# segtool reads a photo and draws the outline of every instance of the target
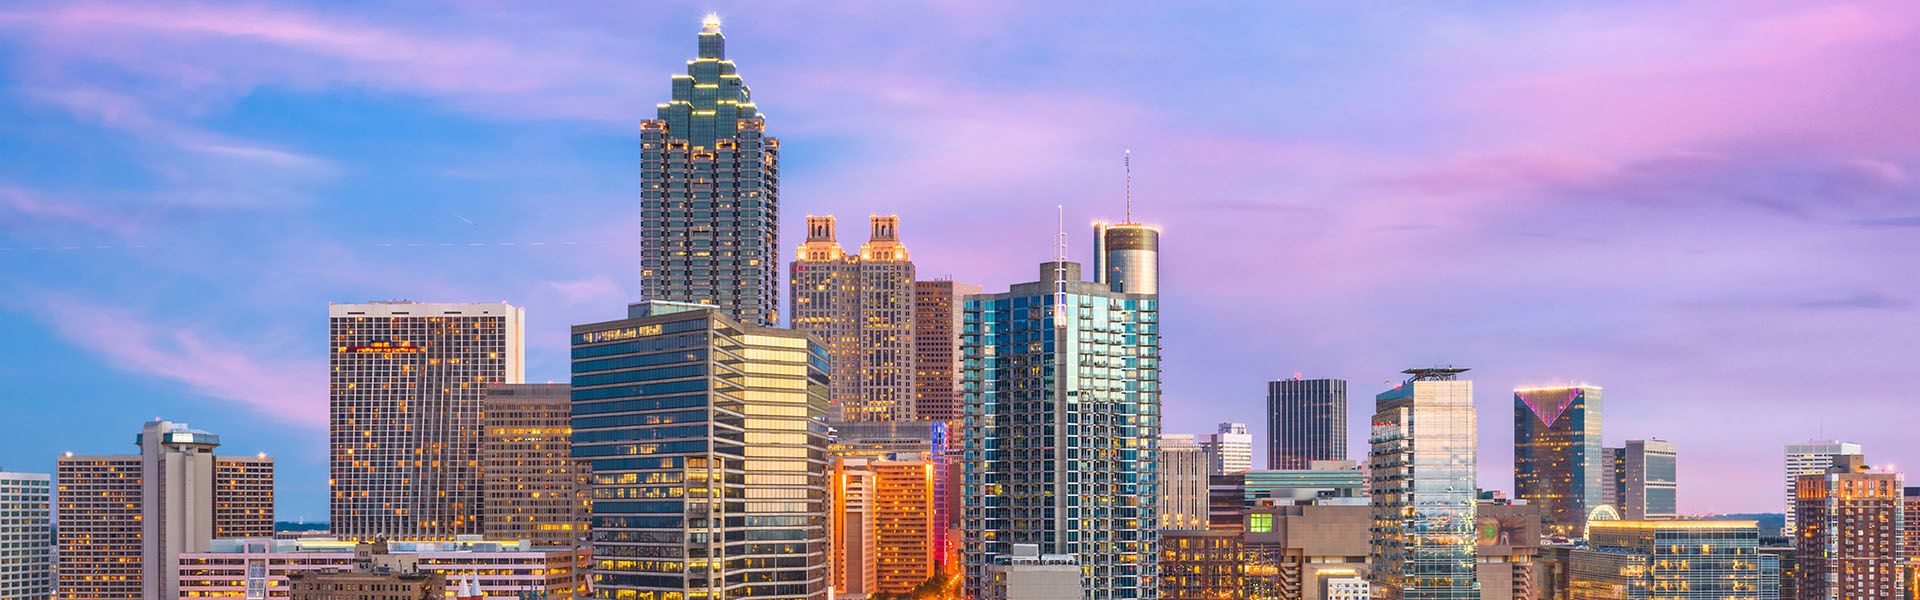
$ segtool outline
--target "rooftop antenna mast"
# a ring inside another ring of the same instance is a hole
[[[1131,152],[1128,148],[1123,155],[1123,163],[1125,170],[1125,213],[1126,223],[1132,224],[1131,215],[1131,171],[1130,162]]]
[[[1055,299],[1054,314],[1057,325],[1064,323],[1065,314],[1067,285],[1066,281],[1067,271],[1066,265],[1067,239],[1067,234],[1064,227],[1064,210],[1063,205],[1056,205],[1058,213],[1058,225],[1056,237],[1055,284]]]

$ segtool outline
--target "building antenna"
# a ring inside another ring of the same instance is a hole
[[[1131,153],[1130,149],[1126,149],[1123,158],[1123,163],[1125,170],[1125,211],[1126,223],[1132,224],[1131,215],[1131,176],[1130,159]]]
[[[1056,239],[1055,282],[1055,302],[1054,313],[1056,320],[1056,324],[1064,322],[1066,302],[1066,281],[1067,271],[1066,267],[1067,235],[1064,225],[1064,210],[1063,205],[1056,205],[1058,216],[1058,225]]]

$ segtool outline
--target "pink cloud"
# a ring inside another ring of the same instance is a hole
[[[19,188],[0,184],[0,225],[14,224],[23,227],[59,222],[73,223],[125,236],[133,234],[137,229],[134,223],[114,213],[93,208],[73,201],[48,199],[38,194]]]
[[[69,342],[105,357],[108,362],[126,371],[171,380],[200,394],[244,406],[287,424],[322,429],[326,423],[325,365],[316,361],[274,357],[276,349],[241,340],[216,336],[192,327],[157,324],[150,316],[123,309],[93,304],[68,296],[47,294],[35,297],[29,309],[36,312]]]

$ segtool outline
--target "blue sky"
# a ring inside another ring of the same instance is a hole
[[[1054,204],[1078,224],[1120,213],[1120,152],[1134,150],[1136,214],[1165,227],[1167,430],[1205,433],[1222,420],[1261,423],[1263,381],[1298,374],[1351,379],[1356,445],[1372,394],[1412,365],[1453,364],[1475,367],[1484,487],[1510,488],[1511,387],[1575,379],[1605,386],[1608,442],[1656,435],[1680,444],[1685,512],[1775,510],[1782,444],[1819,436],[1861,441],[1876,465],[1910,461],[1919,269],[1920,101],[1918,15],[1911,3],[1758,2],[1447,5],[1052,3],[577,3],[536,9],[511,3],[13,4],[0,10],[0,358],[0,381],[16,432],[0,440],[0,466],[46,472],[59,451],[127,451],[141,421],[161,416],[221,433],[231,451],[279,456],[282,519],[325,517],[325,304],[383,299],[513,302],[528,307],[530,380],[565,380],[564,327],[617,316],[638,291],[638,128],[692,52],[701,14],[721,13],[733,57],[783,145],[784,254],[789,257],[806,214],[898,214],[920,270],[1004,289],[1051,255]],[[1071,243],[1085,256],[1085,226],[1074,225]]]

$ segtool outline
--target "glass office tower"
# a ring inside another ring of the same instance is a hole
[[[1159,230],[1151,226],[1130,222],[1115,224],[1095,222],[1095,282],[1107,284],[1112,291],[1120,293],[1158,294]]]
[[[1629,440],[1623,447],[1605,449],[1606,461],[1612,465],[1607,474],[1608,485],[1612,491],[1613,505],[1622,518],[1631,520],[1677,518],[1677,449],[1671,442],[1655,439],[1643,440]]]
[[[1580,537],[1588,513],[1603,503],[1603,486],[1611,483],[1604,478],[1604,461],[1608,458],[1601,437],[1601,387],[1587,385],[1518,388],[1514,392],[1514,471],[1516,496],[1540,508],[1544,531],[1551,535]]]
[[[573,456],[591,461],[593,494],[591,538],[596,561],[592,572],[595,597],[670,599],[796,598],[823,599],[828,596],[826,373],[828,360],[825,349],[801,332],[743,325],[709,306],[656,302],[633,305],[628,319],[572,327]]]
[[[1376,597],[1392,600],[1475,600],[1481,597],[1476,574],[1476,421],[1470,381],[1458,379],[1464,368],[1420,368],[1404,371],[1410,376],[1402,385],[1377,395],[1370,439],[1370,487],[1373,516],[1371,551],[1372,579]]]
[[[778,323],[778,140],[765,134],[765,122],[732,61],[725,59],[725,41],[718,18],[709,16],[698,36],[698,57],[688,63],[686,74],[673,76],[671,100],[658,106],[657,119],[642,122],[642,292],[645,299],[714,305],[742,324],[768,326]]]
[[[1268,433],[1270,441],[1268,451],[1268,469],[1308,469],[1315,460],[1347,460],[1347,381],[1337,379],[1304,379],[1296,378],[1269,382],[1267,398]]]
[[[1732,520],[1684,521],[1594,520],[1590,525],[1589,547],[1570,550],[1570,599],[1575,600],[1619,599],[1624,600],[1760,600],[1764,579],[1777,579],[1780,575],[1763,571],[1770,565],[1777,569],[1777,562],[1763,560],[1758,549],[1757,522]]]
[[[1039,281],[1015,285],[1005,293],[969,296],[964,303],[963,333],[965,424],[965,567],[969,595],[982,596],[991,564],[1013,560],[1016,545],[1044,555],[1067,555],[1077,559],[1086,599],[1157,599],[1156,453],[1160,431],[1158,304],[1156,295],[1115,292],[1107,285],[1082,281],[1079,264],[1061,261],[1041,265]]]

